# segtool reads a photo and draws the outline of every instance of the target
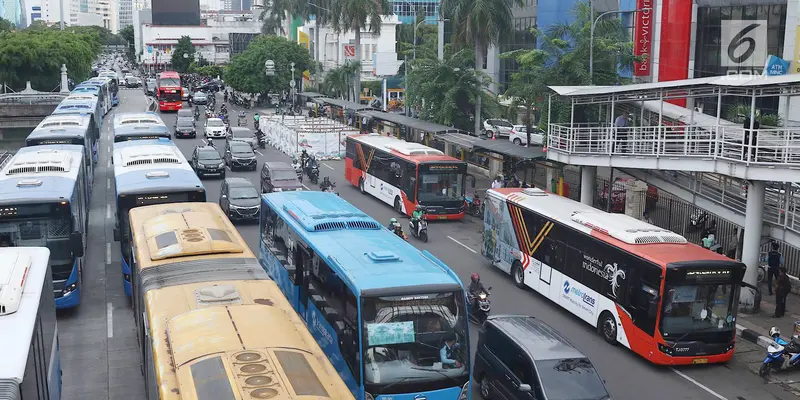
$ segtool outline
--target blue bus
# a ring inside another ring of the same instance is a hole
[[[361,211],[335,194],[309,191],[272,193],[261,196],[259,258],[262,266],[278,285],[308,327],[331,362],[359,400],[410,400],[424,398],[431,400],[458,400],[470,398],[470,362],[466,295],[460,280],[445,264],[428,252],[416,249]],[[443,364],[440,353],[448,337],[461,345],[453,348],[449,359]]]
[[[114,142],[121,142],[133,140],[152,139],[164,138],[171,139],[172,137],[170,130],[159,116],[154,112],[142,112],[140,113],[125,113],[117,114],[114,119],[113,128]]]
[[[103,112],[103,116],[112,110],[113,104],[113,95],[110,91],[110,88],[108,80],[99,78],[94,78],[91,80],[85,81],[78,85],[73,91],[73,92],[77,89],[83,87],[94,87],[98,89],[101,94],[98,98],[100,99]]]
[[[3,343],[3,361],[0,365],[0,398],[7,399],[61,400],[62,374],[58,334],[57,319],[49,264],[50,252],[47,248],[37,247],[0,248],[0,259],[4,260],[4,275],[8,281],[3,284],[13,296],[4,296],[3,303],[4,308],[0,318],[0,343]]]
[[[48,144],[72,144],[85,146],[88,175],[93,176],[93,164],[96,164],[98,160],[98,145],[100,132],[93,120],[93,116],[85,115],[75,115],[62,114],[58,115],[51,115],[44,118],[26,139],[26,146],[32,146]]]
[[[108,86],[108,90],[111,95],[112,106],[117,106],[119,103],[118,93],[119,89],[119,82],[118,78],[115,72],[113,77],[106,76],[105,73],[100,73],[99,77],[92,78],[86,82],[92,83],[95,82],[102,83],[106,83]]]
[[[97,141],[99,139],[100,132],[104,116],[103,110],[99,103],[98,99],[74,99],[65,98],[50,115],[87,115],[92,117],[92,122],[96,128]]]
[[[22,148],[4,165],[0,177],[0,230],[0,242],[12,247],[29,246],[46,247],[50,249],[53,290],[56,307],[60,309],[75,307],[80,304],[81,288],[89,210],[89,199],[83,147],[76,145],[43,145]]]
[[[106,96],[99,86],[81,84],[76,87],[72,90],[70,94],[88,94],[93,95],[98,98],[98,105],[100,106],[102,115],[105,115],[107,111],[104,106],[106,100]]]
[[[139,140],[114,143],[113,160],[116,196],[116,225],[113,232],[115,241],[119,241],[122,255],[121,260],[124,290],[127,296],[131,296],[131,263],[132,253],[130,237],[129,212],[132,208],[148,205],[168,203],[191,202],[206,202],[206,189],[177,146],[171,140],[170,139]]]

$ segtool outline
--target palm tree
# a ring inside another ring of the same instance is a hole
[[[259,16],[259,20],[263,21],[261,29],[262,34],[275,36],[285,34],[283,24],[286,19],[287,13],[291,8],[292,4],[292,0],[269,0],[271,1],[266,1]]]
[[[361,68],[360,63],[353,61],[347,61],[344,65],[331,69],[326,73],[324,83],[327,94],[336,97],[350,97],[352,93],[352,86],[351,84],[352,78]]]
[[[355,62],[361,65],[361,30],[368,27],[370,32],[376,35],[380,34],[382,22],[382,16],[392,14],[391,4],[386,0],[331,0],[331,4],[330,22],[335,31],[340,32],[353,31],[355,36]],[[356,73],[353,82],[356,95],[360,92],[361,88],[360,77],[361,73],[360,68]]]
[[[498,44],[500,38],[509,35],[512,31],[513,18],[511,9],[515,6],[523,7],[523,0],[442,0],[441,7],[443,16],[449,16],[454,24],[457,38],[465,44],[473,44],[475,52],[475,67],[478,71],[483,69],[485,53],[490,45]],[[482,125],[481,118],[482,96],[478,96],[475,102],[475,115],[474,127],[476,135],[480,134],[480,129]]]

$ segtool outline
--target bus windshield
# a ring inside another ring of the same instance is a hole
[[[372,386],[378,385],[384,388],[380,393],[403,393],[408,387],[388,389],[391,384],[411,384],[425,382],[425,388],[431,388],[433,382],[442,381],[441,386],[433,385],[439,388],[451,387],[455,379],[463,375],[469,374],[466,313],[464,309],[464,299],[461,291],[440,293],[364,298],[362,306],[364,337],[363,351],[365,384]],[[455,339],[457,344],[442,361],[441,353],[445,339]],[[458,367],[451,360],[459,362]]]
[[[161,78],[160,81],[160,86],[162,87],[179,88],[181,87],[181,83],[180,78]]]
[[[464,189],[465,175],[462,171],[444,170],[437,170],[436,168],[424,169],[420,167],[418,190],[418,201],[424,205],[427,201],[428,203],[445,202],[463,202],[464,198]]]
[[[676,282],[668,282],[665,287],[660,331],[666,340],[675,340],[684,335],[695,333],[710,333],[733,330],[735,326],[736,312],[737,308],[734,302],[737,289],[732,283]]]
[[[11,247],[48,247],[51,252],[51,259],[52,271],[56,280],[67,279],[72,270],[73,260],[70,243],[71,224],[69,214],[69,207],[60,207],[54,204],[27,204],[9,207],[4,205],[3,210],[13,210],[14,216],[10,218],[4,215],[0,223],[0,245]]]
[[[173,102],[177,102],[181,101],[181,94],[179,90],[172,89],[166,90],[161,88],[160,93],[160,100],[164,101]]]

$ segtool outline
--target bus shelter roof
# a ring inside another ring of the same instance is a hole
[[[299,96],[304,97],[309,99],[313,99],[323,97],[325,97],[325,95],[315,92],[303,92],[299,93]]]
[[[546,155],[542,147],[536,146],[525,147],[517,145],[507,140],[486,140],[474,137],[467,134],[451,133],[445,133],[441,134],[437,134],[436,138],[469,150],[475,149],[480,150],[484,150],[523,160],[538,160],[545,159]]]
[[[324,97],[319,97],[314,100],[318,100],[326,104],[328,104],[347,110],[359,111],[368,109],[372,109],[370,106],[357,103],[345,100],[340,99],[336,99]]]
[[[367,117],[386,121],[409,128],[431,133],[450,132],[455,132],[460,131],[456,128],[450,127],[414,118],[404,115],[396,113],[391,113],[375,110],[363,110],[357,113]]]

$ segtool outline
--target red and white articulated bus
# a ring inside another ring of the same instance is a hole
[[[158,101],[160,111],[176,111],[182,109],[182,88],[180,75],[174,71],[166,71],[160,73],[157,80],[157,90],[156,94]]]
[[[393,206],[397,212],[410,216],[417,205],[422,205],[426,211],[426,220],[461,220],[465,214],[465,188],[467,180],[467,166],[464,161],[448,156],[436,149],[419,144],[376,134],[350,135],[346,139],[345,178],[365,194],[369,194]]]
[[[666,365],[702,364],[727,362],[734,354],[738,295],[746,267],[741,263],[688,242],[683,236],[622,214],[610,214],[561,196],[533,188],[529,189],[488,189],[485,201],[483,255],[496,267],[510,274],[518,288],[531,288],[593,326],[607,342],[627,347],[655,364]]]

